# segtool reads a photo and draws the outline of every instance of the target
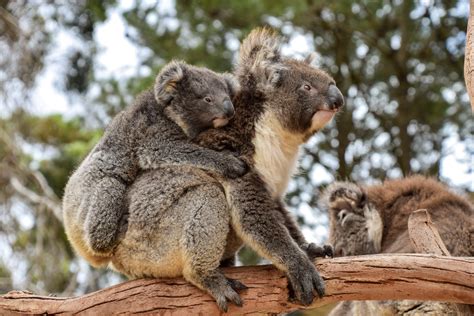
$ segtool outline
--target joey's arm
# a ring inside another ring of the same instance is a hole
[[[246,172],[246,164],[232,154],[216,151],[191,143],[191,141],[184,137],[179,137],[175,135],[160,135],[159,138],[148,137],[147,139],[137,152],[140,168],[145,169],[153,169],[158,167],[163,164],[180,165],[186,164],[210,171],[219,173],[229,178],[234,178],[240,176]]]
[[[229,151],[238,154],[242,148],[242,142],[239,140],[233,137],[226,131],[222,129],[208,129],[197,136],[193,141],[195,143],[203,147],[218,151]]]

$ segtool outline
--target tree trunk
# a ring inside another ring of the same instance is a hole
[[[240,308],[230,304],[229,313],[239,314],[274,313],[282,313],[304,308],[312,308],[343,300],[430,300],[474,304],[474,258],[450,257],[420,254],[390,255],[383,254],[318,260],[316,265],[326,282],[326,296],[314,302],[311,306],[305,307],[289,302],[286,277],[272,266],[259,266],[228,268],[224,270],[228,277],[240,280],[250,288],[240,293],[245,304]],[[150,313],[168,315],[218,315],[219,311],[212,298],[181,278],[173,279],[154,279],[130,281],[76,298],[60,298],[39,296],[24,292],[12,292],[0,297],[0,314],[48,313],[83,313],[87,314],[134,313]]]
[[[474,111],[474,0],[470,0],[470,11],[467,29],[466,36],[465,58],[464,65],[464,71],[465,81],[470,100],[472,110]]]

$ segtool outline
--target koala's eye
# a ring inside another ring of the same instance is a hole
[[[311,90],[311,86],[307,84],[306,83],[303,87],[305,90],[310,91]]]
[[[209,97],[205,97],[204,100],[209,103],[213,102],[211,101],[213,100]]]

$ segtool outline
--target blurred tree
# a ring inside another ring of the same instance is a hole
[[[87,90],[92,74],[92,62],[95,45],[92,37],[95,23],[106,19],[104,2],[85,1],[75,4],[60,4],[37,1],[0,1],[0,45],[2,52],[0,59],[0,187],[4,188],[0,193],[0,235],[1,255],[0,260],[0,289],[5,291],[13,285],[40,293],[60,293],[71,294],[76,291],[93,290],[99,287],[98,273],[82,269],[88,280],[80,286],[76,282],[80,264],[70,248],[63,230],[60,203],[63,188],[70,173],[100,137],[102,130],[84,129],[83,118],[65,119],[60,115],[40,116],[31,113],[31,99],[38,75],[52,61],[47,58],[55,49],[54,35],[61,29],[67,30],[85,44],[80,47],[71,48],[61,61],[66,67],[63,87],[69,91],[82,93]]]
[[[96,67],[97,42],[94,31],[99,23],[108,20],[115,1],[82,1],[72,4],[63,4],[22,1],[0,1],[0,49],[5,53],[0,56],[0,91],[2,111],[0,115],[0,186],[6,188],[0,192],[0,245],[8,250],[0,262],[0,281],[12,276],[17,285],[39,292],[78,292],[89,291],[109,282],[113,276],[102,271],[92,270],[74,256],[65,239],[58,216],[59,202],[67,176],[101,135],[100,127],[131,101],[136,94],[151,85],[160,68],[173,57],[222,71],[230,71],[241,40],[255,26],[269,25],[279,30],[289,43],[283,50],[289,54],[309,53],[312,49],[321,54],[319,65],[334,76],[340,89],[346,96],[347,108],[331,126],[311,139],[302,160],[302,173],[291,183],[288,200],[298,213],[301,222],[313,228],[326,224],[315,208],[316,188],[338,178],[370,181],[405,175],[414,172],[439,176],[441,158],[450,153],[445,144],[448,137],[457,137],[472,155],[474,151],[473,121],[470,117],[467,94],[462,80],[462,58],[467,18],[467,1],[319,1],[296,0],[288,4],[277,1],[184,1],[134,2],[122,12],[126,27],[126,36],[138,47],[140,72],[129,78],[104,78]],[[65,69],[62,87],[70,97],[81,96],[87,116],[65,118],[60,115],[38,116],[29,111],[29,99],[39,73],[51,62],[47,57],[55,50],[54,39],[59,30],[67,30],[81,42],[58,61]],[[242,261],[255,263],[258,259],[247,252],[240,257]],[[311,207],[316,217],[309,218]]]

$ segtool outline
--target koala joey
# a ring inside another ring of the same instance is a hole
[[[127,188],[134,180],[140,170],[148,170],[164,165],[191,165],[230,178],[241,176],[246,170],[246,164],[232,154],[219,152],[193,144],[191,140],[206,129],[221,127],[227,124],[235,112],[231,99],[237,92],[239,88],[237,81],[229,74],[218,74],[207,69],[188,65],[183,62],[173,61],[164,67],[157,77],[155,86],[138,97],[134,104],[117,115],[107,128],[104,135],[70,178],[66,186],[63,202],[64,221],[67,235],[76,251],[96,267],[107,262],[120,234],[121,220],[126,210],[124,198]]]
[[[451,192],[440,183],[432,179],[419,176],[413,176],[404,179],[387,181],[380,185],[364,187],[348,182],[337,182],[329,186],[323,194],[323,203],[327,208],[330,220],[330,241],[334,246],[336,256],[345,256],[384,253],[409,253],[413,251],[408,234],[408,217],[414,211],[420,209],[427,209],[447,248],[452,256],[474,256],[474,227],[472,219],[474,215],[474,208],[466,199]],[[412,315],[419,314],[442,315],[471,315],[466,306],[458,304],[431,302],[407,301],[375,301],[343,302],[337,305],[330,315]]]
[[[287,274],[294,297],[304,304],[310,304],[316,295],[324,295],[324,283],[311,260],[315,256],[332,256],[332,247],[308,244],[282,201],[289,180],[296,167],[300,146],[312,135],[329,122],[343,105],[344,101],[332,78],[307,62],[281,56],[279,38],[266,28],[253,31],[243,42],[235,72],[242,90],[232,99],[236,110],[235,118],[221,129],[209,129],[199,134],[194,141],[203,147],[236,152],[249,167],[249,171],[241,177],[232,179],[204,174],[201,170],[187,166],[163,166],[158,170],[151,170],[141,174],[127,193],[129,209],[127,230],[114,252],[111,262],[113,268],[131,277],[169,277],[182,275],[189,281],[213,296],[222,310],[226,310],[228,300],[240,306],[241,301],[237,292],[245,287],[239,281],[227,279],[219,269],[221,264],[230,262],[243,241]]]

